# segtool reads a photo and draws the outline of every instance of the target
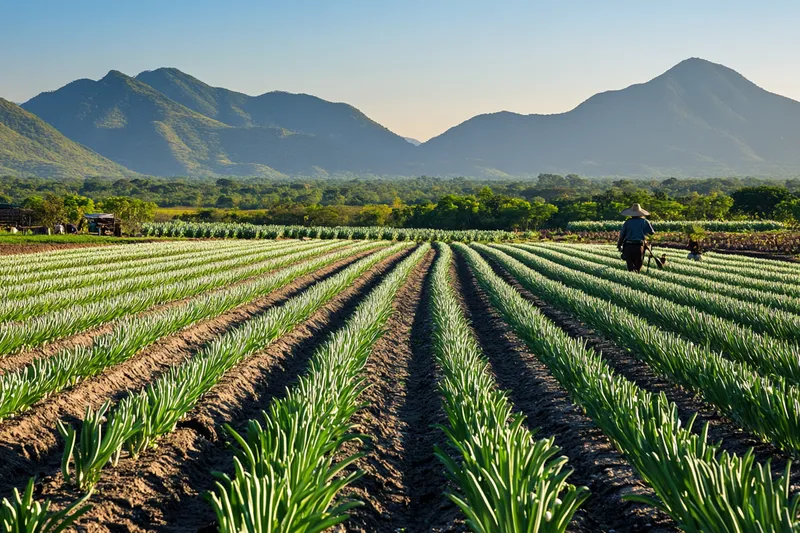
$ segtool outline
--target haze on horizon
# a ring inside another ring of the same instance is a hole
[[[328,100],[347,102],[400,135],[426,140],[475,115],[506,110],[524,114],[566,112],[596,93],[650,80],[687,57],[700,57],[731,67],[769,91],[800,100],[800,71],[796,68],[800,39],[794,24],[800,19],[800,4],[788,1],[771,2],[768,7],[745,1],[677,1],[656,5],[636,1],[590,2],[485,2],[444,0],[434,3],[417,0],[376,2],[345,0],[335,3],[307,0],[287,2],[230,1],[226,6],[210,0],[158,2],[151,0],[111,2],[88,0],[67,3],[56,0],[31,0],[2,4],[0,46],[8,52],[0,57],[0,96],[19,103],[80,78],[98,79],[114,68],[130,75],[164,66],[175,67],[213,85],[255,95],[275,90],[312,94]]]

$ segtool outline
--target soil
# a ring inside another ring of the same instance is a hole
[[[0,256],[24,254],[63,250],[75,248],[103,247],[110,246],[110,244],[102,243],[65,243],[61,244],[51,243],[31,243],[29,244],[0,244]]]
[[[463,297],[463,303],[480,345],[490,362],[500,388],[507,390],[515,409],[527,416],[527,423],[532,430],[538,428],[537,436],[541,438],[553,436],[562,453],[570,459],[568,465],[575,469],[569,480],[572,484],[587,486],[592,495],[577,512],[570,527],[571,532],[676,532],[674,524],[667,515],[650,507],[621,499],[627,494],[653,494],[619,452],[585,414],[570,401],[567,391],[561,386],[548,370],[512,331],[493,308],[463,259],[456,253],[457,290]]]
[[[271,307],[301,292],[314,283],[341,270],[369,252],[363,252],[297,279],[287,286],[217,317],[188,327],[176,334],[157,341],[127,361],[108,369],[102,374],[83,381],[71,388],[41,401],[27,411],[0,423],[0,495],[9,493],[13,487],[20,487],[34,474],[40,477],[50,475],[59,470],[62,441],[56,429],[56,420],[76,421],[82,418],[87,405],[97,409],[105,401],[118,399],[129,391],[141,388],[170,367],[180,363],[211,340]]]
[[[226,443],[230,440],[219,430],[224,422],[241,432],[245,429],[248,420],[261,417],[261,413],[275,399],[280,398],[304,371],[315,350],[324,339],[343,324],[364,296],[379,283],[384,273],[410,252],[404,250],[379,263],[307,321],[262,351],[250,357],[223,378],[180,423],[177,430],[159,440],[157,448],[147,450],[137,459],[123,458],[117,466],[106,470],[92,497],[93,509],[81,522],[83,531],[215,531],[214,509],[203,499],[203,494],[214,489],[214,470],[233,474],[232,451]],[[53,476],[44,485],[44,494],[57,500],[60,506],[76,497]]]
[[[720,443],[724,450],[741,455],[753,447],[756,460],[763,463],[770,459],[773,476],[783,475],[786,464],[792,458],[774,446],[743,430],[733,421],[721,414],[710,404],[706,402],[698,395],[671,382],[668,377],[659,375],[649,366],[635,357],[630,351],[616,344],[613,340],[594,330],[569,313],[555,307],[528,291],[507,272],[496,264],[491,264],[494,271],[540,309],[542,313],[572,337],[585,341],[589,347],[599,352],[615,372],[634,382],[637,386],[654,394],[664,393],[668,400],[676,404],[680,417],[685,423],[689,421],[693,414],[697,415],[693,428],[696,433],[700,432],[705,424],[709,425],[709,441]],[[791,475],[792,484],[800,489],[800,469],[794,468]]]
[[[446,442],[443,433],[432,426],[447,422],[436,383],[440,376],[436,367],[431,346],[430,297],[430,269],[435,253],[431,251],[412,274],[395,299],[395,312],[387,325],[387,332],[376,344],[364,372],[368,388],[361,398],[367,406],[354,416],[355,430],[370,437],[363,446],[351,441],[340,453],[342,459],[358,452],[366,453],[349,471],[360,470],[365,473],[344,492],[348,497],[362,501],[365,505],[352,511],[350,519],[336,530],[340,531],[380,533],[466,531],[459,509],[442,493],[448,485],[443,466],[434,455],[434,445]]]

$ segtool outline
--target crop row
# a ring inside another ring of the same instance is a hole
[[[155,272],[130,279],[104,282],[82,287],[53,292],[46,292],[19,299],[6,299],[0,302],[0,322],[11,320],[21,321],[39,315],[73,306],[77,302],[84,304],[99,302],[128,293],[145,291],[154,287],[162,287],[169,284],[181,283],[197,278],[261,262],[290,252],[309,248],[318,244],[295,241],[264,249],[251,249],[233,252],[224,252],[204,258],[199,264],[181,268],[177,265],[172,265],[168,268],[161,267]]]
[[[601,299],[551,280],[497,249],[475,244],[476,248],[504,268],[527,289],[551,304],[572,314],[598,331],[603,333],[660,373],[668,376],[675,382],[696,392],[740,425],[792,454],[800,453],[800,391],[779,377],[763,377],[746,364],[726,359],[706,346],[694,344],[677,335],[659,329],[643,318],[611,302]]]
[[[651,221],[656,231],[667,232],[683,231],[688,228],[699,227],[712,232],[741,232],[766,231],[784,229],[785,225],[780,222],[767,220],[753,221],[662,221]],[[568,223],[566,230],[576,232],[598,232],[619,231],[623,220],[603,220],[601,221],[575,221]]]
[[[265,276],[203,295],[166,309],[142,316],[129,317],[118,322],[110,333],[96,337],[90,346],[80,345],[64,349],[50,357],[36,359],[27,367],[0,375],[0,420],[20,412],[42,399],[75,384],[82,379],[102,373],[106,368],[124,362],[151,344],[188,326],[217,316],[233,308],[263,296],[301,276],[354,254],[383,246],[379,243],[367,243],[326,254],[326,250],[318,250],[319,259],[312,256],[307,260]]]
[[[698,279],[705,279],[738,287],[744,287],[762,291],[767,291],[794,297],[800,296],[800,287],[797,274],[781,273],[769,273],[754,267],[753,268],[736,266],[728,267],[717,265],[711,268],[693,261],[674,261],[667,265],[670,272]],[[602,257],[619,259],[619,252],[609,247],[586,246],[581,248]],[[657,277],[660,272],[654,272]]]
[[[733,359],[747,363],[761,370],[763,374],[781,376],[795,385],[800,384],[800,348],[797,344],[775,339],[756,333],[751,329],[733,322],[660,297],[645,294],[638,290],[561,265],[558,261],[543,258],[515,247],[500,245],[497,248],[546,276],[585,293],[619,305],[635,313],[660,328],[674,332],[700,345],[707,345]]]
[[[783,309],[797,304],[796,299],[777,294],[741,288],[664,271],[650,270],[646,276],[627,272],[619,259],[605,258],[576,247],[571,248],[537,245],[519,245],[520,248],[588,273],[685,305],[743,324],[760,333],[768,334],[791,342],[800,338],[800,316]],[[759,298],[759,303],[748,300]]]
[[[62,464],[64,477],[86,491],[98,481],[102,469],[109,463],[116,464],[123,447],[134,457],[150,446],[161,436],[174,430],[178,421],[233,367],[288,332],[349,286],[370,267],[403,247],[396,245],[377,252],[360,260],[339,273],[316,284],[279,307],[274,307],[215,339],[190,359],[166,372],[139,392],[126,397],[112,408],[108,402],[96,411],[88,410],[79,430],[60,422],[57,428],[66,442]]]
[[[229,427],[225,428],[238,444],[235,454],[233,479],[224,475],[210,499],[218,519],[219,531],[223,533],[249,531],[322,531],[346,519],[346,511],[358,503],[336,500],[339,491],[359,476],[357,471],[344,476],[341,472],[357,458],[358,454],[343,458],[336,457],[344,444],[356,438],[350,418],[360,407],[359,397],[364,388],[363,369],[374,345],[380,338],[393,311],[393,302],[398,291],[431,245],[423,244],[383,279],[358,306],[342,328],[338,330],[313,354],[308,371],[284,397],[271,403],[268,411],[263,412],[263,424],[251,419],[244,437]]]
[[[11,353],[24,347],[34,347],[55,339],[77,333],[123,316],[139,312],[163,303],[200,294],[209,290],[247,279],[300,260],[315,254],[321,250],[330,250],[346,245],[347,241],[336,241],[323,244],[317,244],[314,248],[290,253],[284,256],[231,270],[217,273],[183,282],[153,288],[136,293],[122,295],[103,301],[73,307],[69,313],[58,311],[41,315],[23,322],[8,322],[0,324],[0,354]]]
[[[6,272],[12,273],[16,270],[35,273],[79,267],[83,268],[94,265],[101,267],[111,260],[118,262],[124,262],[161,256],[162,257],[217,247],[217,242],[157,242],[155,243],[133,244],[121,246],[93,247],[61,251],[14,255],[0,258],[0,264]],[[7,281],[3,276],[0,281]]]
[[[203,263],[205,259],[227,253],[246,253],[258,248],[254,246],[240,246],[230,247],[220,246],[168,256],[160,256],[119,263],[111,259],[106,265],[97,265],[60,270],[56,272],[48,271],[31,275],[20,274],[0,288],[0,295],[4,298],[20,298],[45,292],[51,292],[129,278],[164,271],[167,267],[171,269],[182,268]],[[284,241],[272,242],[272,247],[280,246]],[[268,247],[262,244],[262,250]]]
[[[670,259],[682,264],[701,266],[713,270],[719,270],[734,273],[740,273],[744,272],[758,274],[759,276],[763,273],[773,273],[785,275],[790,274],[797,276],[800,272],[800,263],[759,258],[753,258],[732,254],[722,254],[711,252],[703,252],[701,262],[687,259],[687,249],[681,249],[662,247],[657,247],[657,254],[666,254]],[[599,245],[598,248],[610,248],[605,245]],[[751,261],[741,261],[742,256]],[[586,247],[594,248],[594,245]],[[793,283],[797,283],[796,277]]]
[[[777,480],[772,479],[769,466],[756,463],[750,451],[742,456],[728,453],[708,443],[706,426],[700,433],[693,433],[692,422],[684,426],[678,416],[676,407],[662,395],[654,396],[614,372],[599,354],[587,348],[583,342],[568,336],[514,289],[497,276],[479,254],[464,245],[454,245],[466,260],[493,304],[521,339],[539,357],[574,400],[615,444],[643,479],[655,492],[655,498],[639,495],[627,495],[625,499],[641,501],[661,509],[673,518],[682,531],[693,533],[713,531],[783,532],[796,533],[800,527],[796,517],[800,506],[800,495],[789,496],[791,487],[788,470]]]
[[[326,227],[280,226],[276,225],[264,226],[234,223],[191,223],[175,221],[159,223],[148,223],[143,225],[143,231],[147,236],[166,237],[214,238],[255,239],[297,238],[342,239],[358,240],[369,239],[375,240],[464,242],[481,241],[496,242],[519,238],[519,234],[498,230],[457,230],[415,229],[383,227]]]
[[[787,261],[765,259],[757,257],[753,257],[741,254],[734,254],[736,253],[727,254],[709,251],[704,254],[704,259],[712,259],[715,261],[722,261],[730,263],[735,263],[752,266],[765,265],[770,269],[777,269],[779,270],[800,272],[800,263]]]
[[[444,430],[453,453],[438,447],[436,453],[445,466],[458,491],[449,495],[465,515],[472,530],[478,532],[565,532],[575,511],[589,495],[585,487],[578,488],[566,483],[572,469],[566,469],[567,457],[556,457],[559,451],[552,437],[536,441],[532,432],[526,428],[524,415],[514,414],[506,392],[500,390],[488,369],[488,363],[472,333],[454,292],[449,271],[452,263],[452,253],[449,246],[442,243],[431,276],[431,303],[433,322],[433,350],[442,375],[439,385],[449,425]]]

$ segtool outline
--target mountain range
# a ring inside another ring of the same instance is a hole
[[[525,115],[503,112],[476,116],[423,143],[395,134],[348,104],[330,102],[310,95],[272,92],[254,96],[211,86],[173,67],[144,72],[134,78],[113,70],[100,80],[79,79],[57,90],[40,94],[20,107],[0,99],[0,173],[49,176],[150,174],[155,175],[324,176],[332,174],[526,176],[546,172],[633,176],[800,175],[800,103],[763,90],[732,69],[697,58],[685,60],[653,80],[623,89],[596,94],[569,112],[550,115]]]

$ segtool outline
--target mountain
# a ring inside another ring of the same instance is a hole
[[[37,176],[44,176],[60,178],[80,178],[90,176],[121,177],[134,174],[109,160],[70,140],[44,121],[13,103],[0,98],[0,175]]]
[[[160,175],[172,175],[213,173],[244,174],[271,173],[273,169],[237,164],[230,161],[221,145],[221,139],[229,127],[184,107],[148,86],[118,71],[112,71],[99,81],[84,79],[75,81],[56,91],[40,94],[24,104],[24,108],[45,120],[67,136],[91,148],[118,163],[143,174]]]
[[[502,172],[513,175],[535,174],[541,172],[578,173],[588,175],[724,175],[796,173],[800,171],[800,103],[764,90],[729,68],[694,57],[684,61],[649,82],[595,95],[567,113],[549,115],[523,115],[505,112],[477,116],[422,144],[419,153],[427,172],[471,175]]]
[[[408,137],[403,137],[405,141],[415,146],[418,146],[423,143],[422,142],[414,138]]]
[[[213,87],[175,68],[161,68],[156,70],[142,72],[135,78],[184,106],[208,117],[235,127],[275,127],[314,136],[349,154],[351,170],[396,171],[403,167],[403,162],[413,159],[414,149],[408,145],[405,139],[369,118],[353,106],[343,103],[330,102],[314,96],[275,91],[256,96],[252,96],[222,88]]]
[[[40,94],[24,104],[24,108],[45,120],[68,137],[85,145],[114,161],[139,173],[164,176],[183,175],[249,175],[279,177],[287,174],[302,175],[324,175],[330,172],[369,172],[382,170],[369,164],[381,164],[389,158],[379,151],[361,156],[358,141],[348,144],[333,136],[334,127],[328,136],[273,126],[266,121],[248,120],[246,124],[235,125],[229,113],[216,113],[199,105],[201,98],[196,99],[194,106],[231,123],[222,122],[185,106],[143,82],[117,71],[112,71],[99,81],[84,79],[73,82],[55,91]]]
[[[577,173],[589,176],[651,176],[800,175],[800,103],[764,90],[725,66],[694,58],[682,62],[648,82],[595,95],[567,113],[548,115],[524,115],[507,112],[479,115],[418,146],[377,123],[349,104],[329,102],[310,95],[273,92],[253,96],[209,85],[177,69],[165,68],[142,72],[135,79],[113,70],[99,81],[80,79],[56,91],[41,94],[21,106],[50,124],[67,137],[136,172],[163,176],[188,175],[324,176],[338,173],[398,175],[528,176],[544,172]]]

